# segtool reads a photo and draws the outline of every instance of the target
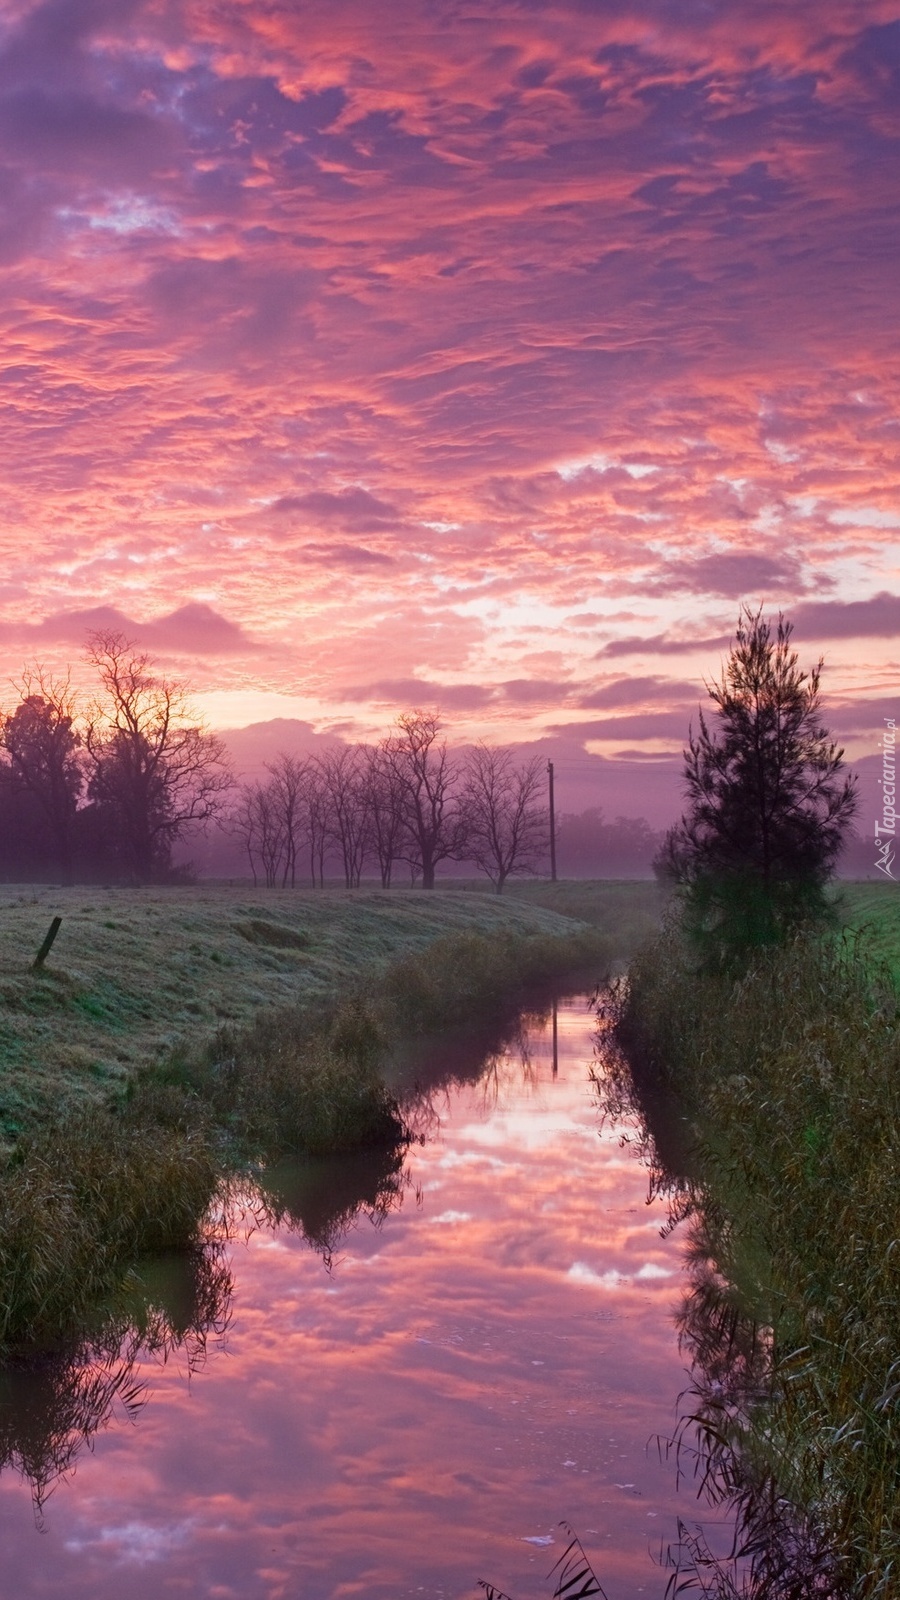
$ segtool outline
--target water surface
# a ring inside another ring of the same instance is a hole
[[[133,1419],[121,1399],[51,1495],[36,1527],[28,1479],[9,1469],[0,1479],[3,1596],[155,1600],[164,1595],[254,1600],[475,1596],[475,1579],[488,1578],[519,1600],[550,1594],[544,1577],[562,1546],[558,1523],[564,1517],[577,1528],[611,1600],[663,1594],[666,1577],[657,1564],[661,1547],[676,1537],[676,1516],[698,1516],[690,1487],[677,1493],[674,1470],[647,1441],[673,1430],[677,1396],[687,1382],[672,1323],[682,1284],[678,1237],[661,1238],[665,1206],[647,1202],[647,1174],[614,1127],[602,1128],[592,1084],[592,1019],[583,998],[560,1005],[555,1069],[550,1024],[531,1027],[525,1045],[501,1054],[481,1081],[434,1092],[423,1118],[427,1142],[410,1150],[398,1196],[386,1214],[358,1215],[340,1243],[303,1169],[277,1173],[273,1183],[293,1219],[231,1242],[231,1324],[193,1371],[184,1347],[166,1358],[139,1351],[133,1376],[146,1381],[150,1399]],[[386,1179],[362,1173],[374,1199]],[[298,1223],[301,1216],[321,1247],[313,1250]]]

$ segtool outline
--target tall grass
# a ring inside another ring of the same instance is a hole
[[[142,1262],[140,1273],[130,1274],[119,1306],[88,1334],[65,1340],[50,1351],[33,1351],[0,1367],[0,1471],[11,1465],[30,1486],[36,1518],[40,1526],[44,1504],[59,1479],[74,1469],[79,1454],[119,1414],[134,1421],[148,1398],[147,1386],[137,1367],[150,1353],[163,1362],[176,1349],[192,1372],[202,1365],[210,1336],[221,1339],[229,1321],[232,1280],[222,1245],[214,1241],[166,1259],[163,1273],[151,1273]]]
[[[762,955],[738,981],[698,974],[676,928],[671,926],[635,962],[619,1030],[632,1050],[638,1082],[674,1087],[695,1123],[695,1165],[686,1187],[704,1218],[705,1244],[720,1294],[767,1330],[765,1398],[753,1387],[729,1414],[737,1427],[743,1466],[760,1493],[773,1492],[804,1513],[812,1541],[833,1552],[829,1591],[872,1599],[900,1593],[900,1046],[898,996],[892,982],[853,941],[808,937]]]
[[[218,1179],[218,1166],[205,1128],[168,1126],[129,1114],[79,1114],[20,1143],[13,1158],[0,1173],[0,1353],[23,1344],[51,1344],[85,1319],[90,1311],[117,1291],[131,1259],[141,1254],[185,1247],[194,1241]]]

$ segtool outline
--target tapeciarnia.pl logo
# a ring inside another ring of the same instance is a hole
[[[896,831],[896,789],[895,766],[896,726],[894,718],[885,718],[885,727],[882,737],[882,775],[878,782],[882,788],[882,820],[875,823],[876,869],[893,880],[893,864],[895,859],[894,842]]]

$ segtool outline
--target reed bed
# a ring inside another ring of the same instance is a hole
[[[820,1575],[781,1572],[765,1592],[775,1595],[826,1593],[873,1599],[900,1594],[900,1044],[898,994],[888,969],[879,967],[858,940],[810,935],[760,957],[738,981],[698,974],[675,925],[670,925],[634,964],[618,1030],[632,1052],[638,1084],[675,1091],[694,1123],[693,1169],[682,1181],[679,1208],[702,1212],[706,1252],[721,1305],[742,1311],[762,1329],[767,1371],[764,1394],[757,1383],[730,1412],[728,1447],[739,1451],[746,1489],[758,1504],[768,1496],[797,1508],[811,1543],[831,1554]]]

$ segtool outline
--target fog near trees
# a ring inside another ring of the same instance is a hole
[[[267,768],[267,777],[242,785],[224,824],[239,843],[254,883],[285,887],[302,881],[319,888],[335,870],[347,888],[359,887],[364,875],[377,877],[385,889],[398,882],[433,889],[439,865],[468,863],[483,871],[499,893],[510,876],[541,870],[549,853],[549,816],[539,762],[517,761],[512,750],[481,745],[468,753],[451,753],[437,712],[416,710],[401,714],[390,733],[376,745],[348,745],[303,759],[281,753]],[[300,858],[305,862],[305,878],[297,872]]]
[[[546,762],[526,747],[450,747],[438,711],[416,709],[401,714],[382,739],[365,745],[323,739],[317,750],[278,749],[250,779],[235,773],[225,741],[208,730],[192,708],[187,686],[160,673],[151,657],[118,632],[91,634],[87,651],[94,687],[79,695],[70,676],[57,677],[36,665],[22,673],[0,715],[0,877],[7,882],[165,883],[202,876],[249,878],[259,887],[323,887],[327,882],[432,887],[436,879],[482,876],[498,893],[515,877],[550,874]],[[598,806],[576,814],[563,810],[556,818],[557,869],[562,877],[647,877],[661,838],[642,817],[608,820]]]
[[[150,658],[118,632],[104,631],[89,635],[87,656],[95,677],[91,698],[81,701],[68,676],[59,680],[39,667],[26,671],[18,687],[19,702],[0,719],[0,867],[6,880],[95,880],[149,882],[173,878],[173,850],[190,827],[210,824],[223,814],[233,781],[224,745],[193,712],[186,687],[159,674]]]

